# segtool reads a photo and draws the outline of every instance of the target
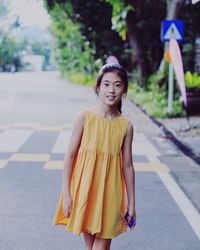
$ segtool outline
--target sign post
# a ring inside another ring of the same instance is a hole
[[[161,29],[161,40],[164,42],[172,40],[170,39],[175,39],[180,42],[183,40],[183,21],[177,20],[165,20],[162,22]],[[169,113],[171,113],[173,109],[173,102],[174,84],[174,72],[172,62],[170,62],[169,65],[168,84],[168,107],[167,109]]]
[[[173,100],[174,84],[174,73],[172,63],[169,63],[169,69],[168,84],[168,109],[167,109],[169,113],[171,113],[173,109],[172,110],[173,104]]]

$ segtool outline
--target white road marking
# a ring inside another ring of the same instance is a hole
[[[164,184],[176,203],[192,228],[196,234],[199,239],[200,239],[200,215],[196,209],[178,185],[174,180],[169,173],[157,172],[158,175]]]
[[[133,145],[132,149],[135,156],[136,155],[151,155],[160,156],[160,153],[158,151],[145,135],[141,133],[137,133],[137,131],[134,136]]]
[[[30,136],[33,132],[33,130],[27,129],[10,129],[3,131],[0,135],[0,152],[17,152],[19,149]]]
[[[66,153],[68,143],[69,139],[69,138],[71,131],[61,131],[58,136],[55,143],[53,148],[52,153]]]
[[[160,163],[160,160],[154,155],[147,155],[147,160],[148,158],[149,162],[154,163]]]
[[[8,162],[8,160],[0,159],[0,169],[4,168],[5,166]]]
[[[158,175],[170,194],[173,198],[177,205],[178,206],[188,222],[189,223],[199,239],[200,239],[200,215],[196,209],[187,197],[179,186],[171,176],[170,173],[166,172],[157,172]],[[159,159],[155,156],[150,156],[148,155],[147,157],[151,163],[155,163],[155,164],[160,162]]]

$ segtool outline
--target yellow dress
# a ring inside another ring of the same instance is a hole
[[[64,218],[62,207],[63,194],[61,194],[54,220],[54,225],[62,224],[66,225],[67,230],[78,235],[84,231],[93,234],[101,238],[113,238],[127,230],[123,217],[124,217],[126,210],[126,195],[125,184],[122,171],[122,158],[121,149],[128,125],[128,118],[121,116],[111,119],[103,118],[93,111],[87,109],[84,113],[84,128],[81,142],[76,159],[74,162],[70,184],[70,190],[73,203],[71,215],[70,215],[69,219]]]

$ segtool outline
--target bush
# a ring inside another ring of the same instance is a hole
[[[192,73],[189,71],[188,70],[185,74],[185,84],[186,88],[200,88],[200,75],[199,75],[196,73]]]
[[[129,87],[129,97],[144,110],[151,116],[155,117],[156,118],[165,118],[170,117],[181,116],[185,113],[182,107],[181,103],[178,97],[181,95],[176,95],[176,99],[173,103],[173,110],[170,114],[167,109],[167,93],[163,85],[162,87],[161,87],[155,84],[150,84],[145,87],[141,87],[136,83],[131,83]]]

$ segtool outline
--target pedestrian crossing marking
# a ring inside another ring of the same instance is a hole
[[[53,170],[62,170],[63,169],[64,161],[52,160],[48,161],[44,166],[44,169]]]
[[[28,161],[32,162],[31,161],[35,162],[39,161],[38,162],[44,161],[45,162],[49,160],[50,156],[50,154],[25,154],[15,153],[17,154],[14,154],[10,157],[9,161]]]
[[[33,129],[38,127],[39,125],[39,123],[15,123],[11,126],[14,128],[28,128]]]
[[[5,130],[9,128],[11,126],[7,124],[3,125],[2,123],[0,126],[0,130]]]
[[[136,172],[168,172],[170,171],[168,167],[166,167],[168,166],[162,163],[135,163],[134,166]]]
[[[25,129],[42,130],[55,131],[59,131],[67,129],[72,129],[73,125],[73,123],[69,122],[63,124],[58,126],[59,125],[48,125],[37,123],[23,123],[5,124],[0,124],[0,130],[14,129],[16,128],[21,129]]]
[[[158,150],[156,148],[147,137],[145,134],[141,133],[135,133],[133,142],[132,153],[136,155],[149,155],[160,156],[160,154]],[[144,146],[145,144],[145,148]]]
[[[0,158],[0,169],[4,168],[5,166],[8,162],[8,160],[1,160]]]
[[[46,131],[61,131],[63,128],[63,126],[37,126],[36,128],[37,130]]]
[[[44,166],[42,167],[46,170],[62,170],[64,162],[64,156],[66,152],[67,145],[69,141],[72,123],[66,123],[60,126],[44,126],[40,124],[36,123],[15,123],[7,129],[3,130],[0,134],[0,169],[4,168],[8,163],[15,162],[37,162],[43,162]],[[158,157],[160,154],[157,149],[148,138],[142,133],[135,133],[135,139],[133,143],[133,156],[139,157],[141,159],[138,161],[134,161],[135,171],[138,172],[169,172],[168,167],[160,162],[159,161]],[[40,143],[40,140],[37,139],[39,131],[42,135],[43,130],[45,134],[48,131],[54,134],[49,133],[41,142],[44,145],[38,153],[37,146],[36,144],[36,149],[29,143],[34,142]],[[45,148],[46,139],[48,142],[48,138],[51,139],[51,146],[46,149]],[[55,154],[61,154],[58,159],[55,156]],[[27,152],[27,148],[29,149]]]
[[[64,153],[65,155],[67,147],[70,136],[70,131],[64,130],[65,131],[61,131],[57,137],[57,138],[55,142],[52,150],[52,153]]]
[[[0,133],[0,152],[17,152],[19,149],[28,139],[32,135],[33,131],[29,129],[19,129],[21,130],[14,128],[16,129],[12,129],[4,130],[4,131]]]
[[[63,127],[63,129],[72,129],[73,125],[73,123],[66,123]]]
[[[4,168],[8,162],[24,162],[22,161],[31,162],[44,162],[44,167],[42,167],[46,170],[62,170],[64,165],[64,160],[50,160],[51,154],[24,154],[16,153],[18,154],[13,154],[10,158],[6,160],[2,159],[2,161],[0,158],[0,168]],[[135,162],[134,164],[134,168],[136,172],[168,172],[170,171],[166,164],[160,163],[146,163],[139,162],[141,163]]]

